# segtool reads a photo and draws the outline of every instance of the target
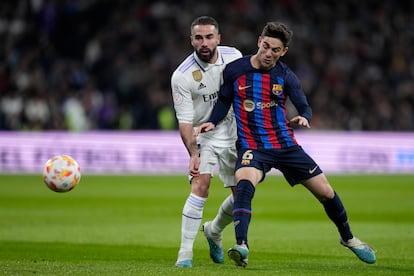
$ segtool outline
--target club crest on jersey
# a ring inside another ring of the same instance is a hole
[[[192,72],[193,78],[196,82],[200,82],[202,79],[202,73],[199,69],[197,70],[196,70]]]
[[[273,94],[277,96],[281,94],[283,92],[283,88],[281,84],[273,84],[272,91]]]
[[[250,165],[250,160],[244,159],[241,161],[242,166],[243,165]]]

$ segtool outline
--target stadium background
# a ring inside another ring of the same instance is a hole
[[[142,173],[156,167],[163,168],[166,173],[181,173],[186,171],[187,156],[179,138],[170,93],[170,77],[174,69],[192,50],[189,40],[189,25],[196,16],[207,14],[215,17],[220,23],[222,44],[236,46],[245,54],[254,53],[257,37],[265,22],[272,20],[282,21],[292,26],[294,37],[288,56],[282,57],[300,77],[314,114],[311,131],[298,132],[299,141],[328,172],[368,172],[414,173],[414,50],[414,4],[410,2],[380,1],[300,1],[294,0],[272,1],[249,1],[245,0],[200,2],[194,1],[74,1],[19,0],[1,2],[0,14],[0,172],[22,172],[37,173],[47,157],[63,152],[72,154],[83,166],[84,172]],[[355,136],[357,144],[350,148],[347,142]]]
[[[169,129],[177,127],[171,109],[170,74],[191,50],[189,39],[189,25],[196,16],[206,14],[214,16],[220,23],[223,44],[237,46],[246,55],[256,50],[256,39],[266,21],[275,20],[286,22],[295,32],[288,56],[283,58],[299,75],[314,112],[313,128],[335,130],[371,130],[410,131],[414,130],[414,52],[412,48],[414,41],[414,4],[410,1],[364,1],[352,0],[336,2],[316,0],[250,1],[244,0],[222,1],[104,1],[91,0],[83,1],[69,0],[63,1],[20,0],[16,1],[2,1],[0,12],[0,92],[1,101],[0,130],[30,130],[47,129],[70,130]]]

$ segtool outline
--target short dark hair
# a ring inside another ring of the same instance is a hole
[[[212,17],[208,16],[201,16],[197,18],[192,22],[190,32],[191,33],[194,27],[194,26],[199,25],[213,25],[217,31],[218,33],[219,31],[219,25],[217,21]]]
[[[278,22],[268,22],[263,29],[263,30],[261,34],[262,37],[266,36],[280,39],[285,47],[289,45],[293,35],[293,33],[285,24]]]

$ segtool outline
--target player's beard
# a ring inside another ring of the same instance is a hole
[[[200,50],[196,51],[196,53],[200,60],[201,60],[208,63],[208,62],[212,61],[210,60],[214,57],[217,48],[215,48],[211,50],[208,48],[201,48]],[[203,51],[205,51],[208,50],[209,54],[207,55],[200,53]]]

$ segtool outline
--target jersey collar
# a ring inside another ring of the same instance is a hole
[[[207,71],[211,68],[215,66],[223,65],[224,64],[224,60],[220,52],[219,47],[217,47],[218,57],[217,61],[213,64],[208,63],[201,60],[199,58],[195,52],[193,52],[193,56],[196,62],[200,68],[203,72]]]

